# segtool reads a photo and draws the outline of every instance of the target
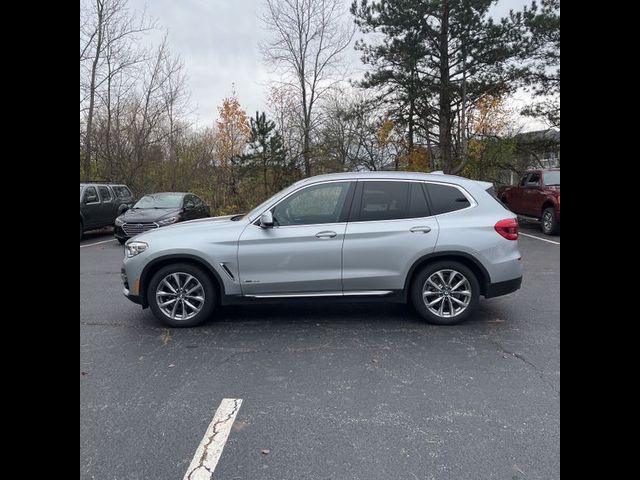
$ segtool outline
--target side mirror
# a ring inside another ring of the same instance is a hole
[[[98,197],[95,195],[87,195],[85,198],[85,204],[92,203],[94,203],[98,201]]]
[[[274,225],[273,216],[271,211],[266,211],[268,212],[263,213],[260,218],[260,227],[263,228],[272,228]]]

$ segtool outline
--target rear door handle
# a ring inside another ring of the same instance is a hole
[[[410,229],[410,232],[415,233],[429,233],[431,230],[432,229],[428,226],[417,226]]]
[[[337,235],[336,232],[332,231],[323,231],[319,232],[315,235],[316,237],[321,239],[332,238],[336,236]]]

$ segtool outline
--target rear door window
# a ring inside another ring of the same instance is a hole
[[[410,199],[410,182],[382,181],[367,181],[363,184],[359,216],[359,221],[373,221],[399,219],[410,217],[409,205]]]
[[[432,212],[436,215],[459,210],[469,207],[471,204],[465,195],[456,187],[448,185],[428,183],[427,185],[427,189],[431,203]]]
[[[424,184],[418,183],[411,183],[410,201],[409,210],[411,218],[427,217],[432,215],[426,198],[426,193],[424,189]]]
[[[105,203],[111,202],[112,198],[112,196],[110,190],[105,186],[99,186],[98,189],[100,196],[102,202]]]

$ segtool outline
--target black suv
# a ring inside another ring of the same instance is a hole
[[[80,239],[82,239],[83,232],[89,230],[114,225],[115,219],[132,206],[134,202],[134,198],[130,190],[127,186],[122,184],[100,183],[80,183]]]

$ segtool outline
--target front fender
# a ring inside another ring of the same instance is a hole
[[[166,264],[175,263],[182,261],[186,261],[192,263],[196,263],[208,272],[213,275],[220,289],[220,296],[238,295],[240,291],[237,281],[233,281],[226,272],[222,271],[222,267],[217,264],[213,264],[207,259],[200,255],[193,253],[171,253],[173,254],[161,255],[148,261],[144,267],[140,275],[140,290],[139,294],[141,298],[143,306],[148,306],[146,290],[154,272]]]

